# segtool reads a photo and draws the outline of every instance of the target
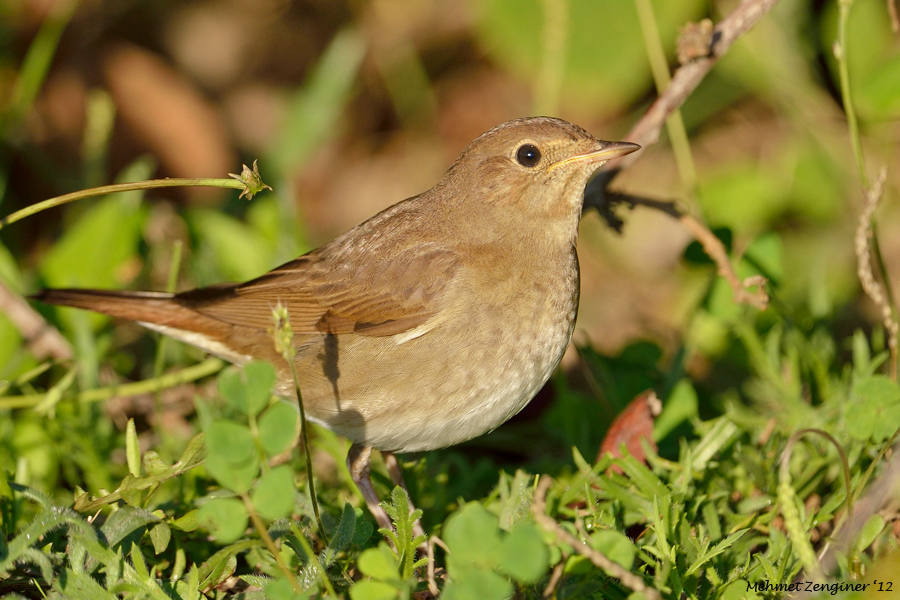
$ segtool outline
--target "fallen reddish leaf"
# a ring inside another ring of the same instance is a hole
[[[639,461],[645,462],[646,456],[640,441],[645,438],[652,449],[658,448],[652,438],[654,418],[660,412],[660,402],[654,391],[646,391],[637,396],[615,419],[609,429],[601,445],[597,458],[599,460],[608,453],[615,457],[621,457],[623,443],[628,453]],[[610,468],[620,474],[621,470],[617,465]]]

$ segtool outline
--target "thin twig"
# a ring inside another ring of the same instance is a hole
[[[229,178],[174,178],[112,184],[78,191],[48,199],[23,208],[0,219],[0,229],[45,210],[86,198],[116,193],[175,187],[211,187],[228,188],[241,190],[240,197],[247,197],[248,200],[261,191],[273,189],[262,181],[258,169],[257,161],[254,161],[252,168],[244,165],[240,174],[229,174]]]
[[[129,383],[82,391],[73,397],[75,403],[84,404],[106,400],[113,397],[128,397],[155,392],[159,390],[171,388],[183,384],[192,382],[215,373],[223,368],[224,362],[217,358],[210,358],[202,362],[180,370],[171,372],[156,378]],[[46,399],[46,393],[14,396],[8,396],[0,397],[0,409],[6,410],[10,409],[34,407]]]
[[[679,220],[684,227],[689,230],[718,268],[719,272],[726,280],[732,288],[736,302],[749,304],[763,310],[767,309],[769,297],[765,289],[766,279],[761,276],[755,276],[742,281],[738,278],[728,257],[726,249],[719,239],[703,224],[694,217],[678,209],[674,202],[649,199],[621,193],[613,192],[607,195],[608,204],[617,203],[626,203],[631,209],[635,206],[646,206],[663,212]]]
[[[671,83],[671,76],[652,5],[649,0],[635,0],[639,21],[655,84],[659,94],[663,94]],[[679,108],[675,108],[666,120],[666,125],[676,163],[685,192],[692,196],[695,192],[697,176],[686,128]],[[707,40],[705,56],[708,52],[710,36]]]
[[[534,494],[532,513],[537,523],[556,536],[558,540],[570,546],[578,553],[584,556],[609,575],[617,579],[625,586],[635,592],[643,593],[645,597],[651,600],[661,600],[661,595],[657,590],[648,586],[642,579],[611,560],[604,554],[592,548],[564,529],[551,517],[546,514],[546,494],[552,482],[550,476],[542,475]]]
[[[686,100],[716,63],[745,32],[749,31],[779,0],[744,0],[738,7],[709,30],[707,54],[692,52],[694,59],[679,67],[672,77],[671,83],[624,138],[646,148],[657,142],[665,122]],[[636,153],[604,165],[585,191],[585,209],[595,207],[614,229],[619,230],[622,222],[611,212],[611,204],[624,201],[632,205],[641,204],[659,209],[679,219],[684,227],[690,230],[717,265],[721,274],[726,278],[734,291],[736,301],[749,303],[763,309],[769,300],[761,285],[764,281],[757,277],[743,283],[738,279],[721,244],[708,228],[696,219],[677,210],[673,204],[648,201],[641,201],[606,191],[609,184],[619,172],[637,160],[641,153]],[[748,292],[747,287],[760,286],[755,293]]]
[[[440,591],[436,582],[435,570],[434,549],[435,545],[440,546],[448,555],[450,551],[446,544],[437,535],[433,535],[428,538],[427,547],[427,582],[429,591],[436,597],[438,596]]]
[[[301,437],[306,463],[309,494],[319,534],[323,541],[327,546],[328,538],[320,514],[314,480],[310,447],[308,433],[309,424],[306,418],[305,409],[295,360],[296,354],[296,349],[294,345],[294,336],[287,307],[279,301],[272,312],[274,325],[272,333],[276,351],[282,355],[290,370],[298,407],[301,424]]]
[[[693,59],[679,67],[675,72],[669,85],[623,139],[639,144],[646,148],[656,143],[659,139],[662,128],[670,115],[680,107],[698,86],[719,59],[728,51],[735,41],[748,31],[776,4],[778,0],[743,0],[739,6],[709,30],[707,54],[692,52]],[[585,208],[595,207],[604,215],[606,211],[608,185],[618,173],[638,160],[642,153],[634,153],[605,164],[598,169],[598,173],[590,183],[585,193]]]
[[[900,32],[900,17],[898,17],[898,13],[896,3],[897,0],[886,0],[888,11],[890,18],[892,30],[895,34]]]
[[[765,290],[766,278],[759,276],[751,277],[742,282],[737,276],[729,260],[724,246],[721,242],[710,230],[691,215],[685,214],[680,217],[681,223],[692,233],[719,268],[719,274],[723,276],[732,288],[736,302],[749,304],[763,310],[767,308],[769,297]],[[755,291],[750,290],[755,287]]]
[[[73,356],[71,348],[67,341],[56,328],[51,325],[20,296],[12,291],[0,280],[0,310],[20,332],[28,349],[39,360],[50,358],[58,360],[70,360]]]
[[[834,446],[840,458],[846,494],[846,508],[843,518],[835,525],[836,532],[853,512],[853,502],[850,469],[846,454],[840,443],[830,434],[820,429],[806,428],[795,432],[788,441],[780,458],[778,492],[778,500],[784,520],[785,528],[791,540],[794,552],[803,565],[804,570],[794,581],[803,581],[805,577],[821,581],[824,577],[822,567],[814,552],[796,506],[796,493],[791,486],[790,469],[790,461],[794,445],[803,437],[809,434],[819,435]]]
[[[645,148],[657,142],[666,119],[683,104],[719,59],[728,51],[735,41],[748,31],[776,4],[778,0],[744,0],[737,8],[715,25],[710,36],[710,44],[708,56],[698,58],[678,68],[674,74],[671,83],[662,94],[652,105],[624,139],[639,144]],[[639,153],[616,160],[601,167],[601,171],[613,172],[628,166],[637,160]]]
[[[565,69],[570,9],[568,0],[542,0],[541,5],[543,19],[541,64],[534,88],[534,114],[554,114],[558,112],[559,98],[562,86]]]
[[[554,568],[542,594],[542,598],[549,599],[555,597],[556,588],[561,580],[566,561],[563,558]]]
[[[283,559],[282,555],[256,511],[248,494],[245,492],[240,494],[241,499],[249,516],[251,521],[276,563],[279,569],[297,593],[302,593],[303,589],[299,581]]]
[[[847,42],[847,34],[849,14],[854,0],[838,0],[839,13],[838,26],[838,38],[833,45],[833,53],[838,64],[842,101],[847,121],[852,149],[860,180],[864,189],[869,187],[868,176],[866,170],[857,115],[853,103],[850,82]]]

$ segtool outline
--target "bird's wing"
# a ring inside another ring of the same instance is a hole
[[[365,260],[353,260],[352,256],[309,254],[287,263],[256,279],[240,285],[221,288],[204,288],[175,296],[180,303],[204,315],[236,325],[266,330],[273,326],[272,310],[279,302],[287,307],[292,328],[298,334],[349,333],[370,336],[386,336],[405,333],[424,324],[437,313],[442,293],[453,279],[459,265],[457,254],[444,248],[430,248],[421,246],[406,247],[388,257],[367,256]]]

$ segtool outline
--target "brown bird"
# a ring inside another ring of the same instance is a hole
[[[303,401],[308,418],[353,441],[347,464],[380,526],[391,527],[368,477],[371,448],[382,450],[394,481],[403,484],[393,452],[415,452],[447,447],[489,432],[519,412],[545,383],[563,356],[572,336],[579,299],[579,270],[575,244],[586,182],[605,161],[639,150],[635,143],[600,141],[581,128],[555,118],[537,117],[503,123],[472,141],[433,189],[393,205],[325,245],[246,283],[202,288],[176,294],[88,290],[45,290],[34,297],[40,301],[82,308],[128,319],[238,364],[255,359],[269,360],[278,370],[277,394],[293,397],[293,384],[287,365],[274,348],[271,333],[273,307],[279,302],[289,310]]]

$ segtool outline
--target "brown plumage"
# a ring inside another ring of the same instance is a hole
[[[351,440],[359,447],[401,452],[435,449],[464,441],[495,428],[520,410],[546,381],[570,342],[578,303],[579,278],[575,242],[585,186],[592,173],[605,161],[639,149],[635,144],[602,142],[566,121],[542,117],[509,122],[492,129],[471,143],[433,189],[394,205],[327,244],[248,283],[211,287],[175,294],[81,290],[46,290],[35,297],[45,302],[80,307],[135,321],[240,364],[254,357],[271,361],[279,371],[278,394],[292,394],[287,367],[275,352],[270,333],[272,308],[279,302],[288,307],[297,350],[296,360],[307,416]],[[368,454],[363,452],[365,465],[353,465],[357,476],[367,469]]]

